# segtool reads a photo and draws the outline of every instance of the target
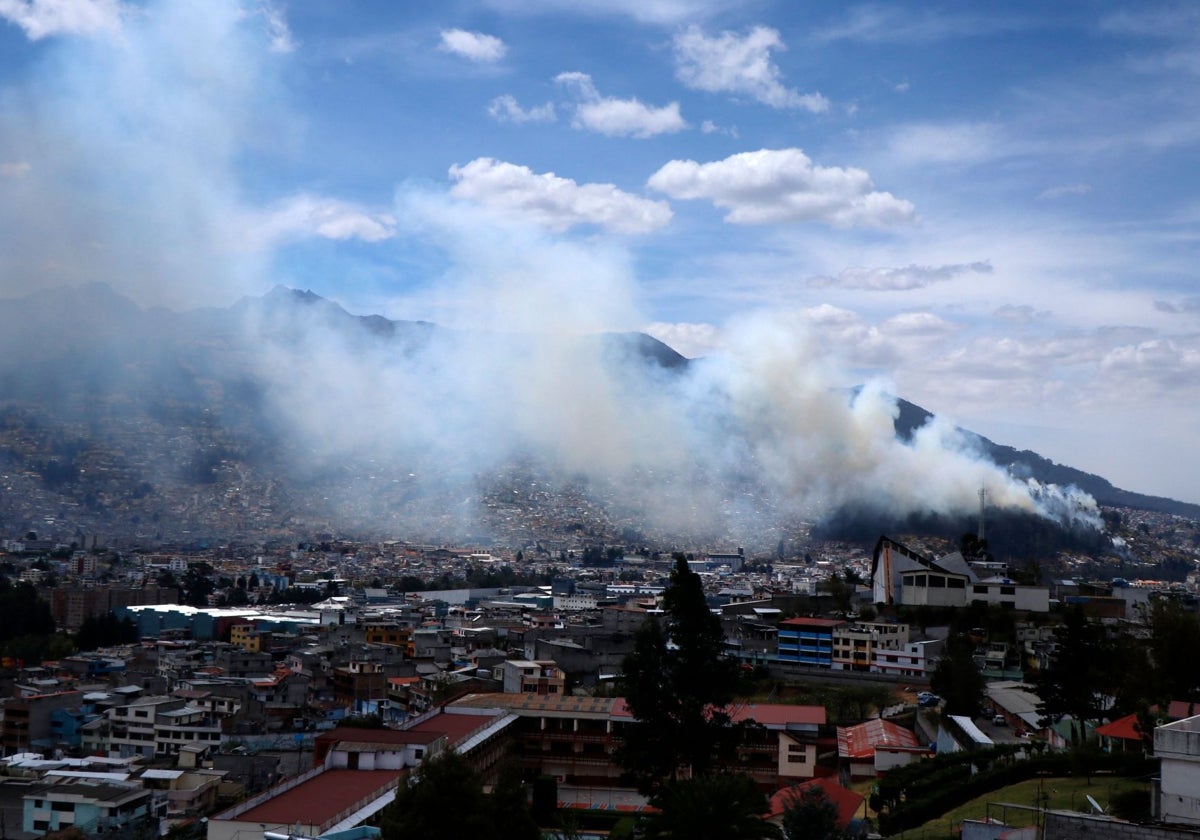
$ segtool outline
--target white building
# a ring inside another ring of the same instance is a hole
[[[896,649],[876,650],[870,671],[908,677],[928,679],[935,667],[944,645],[944,639],[931,639],[916,641],[908,641]]]
[[[88,724],[82,729],[82,746],[86,752],[116,757],[174,755],[184,746],[197,744],[217,747],[221,740],[220,724],[207,710],[178,697],[153,696],[133,699],[127,704],[106,709],[104,717]]]
[[[1159,818],[1164,822],[1200,827],[1200,716],[1193,716],[1182,720],[1156,727],[1154,731],[1154,753],[1160,759],[1159,808]]]
[[[1049,587],[1021,585],[1002,577],[980,578],[975,570],[958,551],[937,559],[928,557],[886,537],[880,537],[874,550],[871,572],[873,603],[888,605],[945,607],[964,607],[971,603],[980,603],[1033,612],[1049,612]]]

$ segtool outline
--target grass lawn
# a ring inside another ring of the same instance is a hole
[[[938,840],[960,836],[962,819],[982,819],[989,816],[994,819],[1001,819],[1011,826],[1032,825],[1036,815],[1031,811],[1009,809],[1007,818],[997,803],[1034,807],[1038,803],[1039,795],[1044,796],[1046,808],[1057,810],[1091,812],[1091,807],[1085,796],[1090,795],[1106,810],[1114,793],[1132,790],[1148,790],[1150,780],[1108,776],[1093,776],[1090,780],[1080,777],[1052,777],[1028,780],[984,795],[922,826],[892,836],[904,840]]]

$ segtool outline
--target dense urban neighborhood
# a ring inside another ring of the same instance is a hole
[[[1015,568],[992,558],[985,534],[964,534],[958,546],[883,535],[871,546],[813,542],[796,556],[748,554],[744,549],[668,551],[607,544],[530,544],[512,549],[356,542],[321,533],[306,542],[116,550],[97,540],[68,544],[29,533],[3,541],[0,633],[4,635],[1,814],[8,837],[37,837],[70,830],[233,840],[250,834],[341,838],[370,830],[392,837],[416,836],[426,804],[421,787],[464,785],[481,797],[478,808],[509,808],[535,836],[680,836],[679,814],[695,814],[696,797],[742,808],[761,833],[688,836],[891,836],[929,823],[962,803],[1024,779],[1104,776],[1113,783],[1066,809],[1036,802],[1009,803],[1003,819],[965,817],[951,828],[965,837],[998,837],[1003,827],[1037,826],[1044,836],[1160,836],[1200,825],[1200,675],[1184,652],[1200,646],[1196,571],[1166,581],[1133,574],[1196,562],[1195,522],[1115,509],[1106,515],[1121,551]],[[737,815],[707,813],[702,822],[715,831]],[[824,815],[827,834],[799,833]]]

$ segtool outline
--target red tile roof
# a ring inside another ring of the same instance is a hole
[[[1096,729],[1096,733],[1105,737],[1134,741],[1141,741],[1143,736],[1135,713],[1115,720]],[[1177,700],[1169,703],[1166,716],[1161,715],[1158,705],[1150,708],[1151,714],[1169,721],[1179,720],[1191,717],[1200,713],[1200,704]]]
[[[471,734],[493,722],[500,715],[457,714],[443,711],[420,722],[414,726],[406,728],[405,732],[428,732],[445,734],[449,744],[454,744]]]
[[[812,628],[831,629],[847,623],[843,620],[802,617],[780,621],[778,626],[792,628],[801,628],[808,627]]]
[[[236,821],[291,825],[297,823],[325,827],[352,805],[374,794],[382,795],[390,788],[395,786],[403,771],[396,770],[329,770],[237,816]]]
[[[731,718],[734,723],[746,720],[753,720],[765,726],[784,726],[790,724],[824,725],[827,719],[826,710],[823,706],[814,706],[779,704],[750,704],[736,704],[731,710]]]
[[[864,800],[863,796],[842,786],[833,777],[821,777],[777,791],[770,799],[769,811],[765,816],[769,819],[781,816],[793,800],[798,800],[804,791],[815,787],[821,789],[825,796],[837,807],[838,813],[837,827],[841,830],[845,830],[860,808]]]
[[[1096,734],[1106,737],[1135,741],[1141,741],[1142,737],[1138,723],[1137,714],[1131,714],[1096,728]]]
[[[895,747],[920,749],[922,745],[912,731],[891,722],[876,718],[855,726],[837,728],[839,755],[844,758],[857,759],[872,759],[877,747]]]

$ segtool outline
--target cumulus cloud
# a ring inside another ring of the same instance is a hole
[[[877,267],[873,268],[854,267],[845,269],[836,276],[819,276],[808,279],[808,286],[815,288],[835,288],[878,291],[891,291],[920,289],[939,282],[945,282],[970,273],[992,273],[991,262],[982,261],[965,264],[952,264],[937,266],[910,265],[902,268]]]
[[[802,94],[785,86],[781,80],[782,74],[770,56],[773,50],[780,51],[786,48],[778,32],[766,26],[755,27],[744,35],[726,31],[710,39],[698,26],[692,25],[676,35],[673,42],[677,76],[682,83],[691,88],[714,93],[729,93],[749,97],[774,108],[793,108],[821,114],[830,108],[829,100],[819,93]]]
[[[688,358],[696,358],[708,355],[723,346],[723,333],[717,326],[707,323],[683,323],[654,322],[643,326],[642,331],[661,341]]]
[[[725,221],[740,224],[764,224],[819,221],[837,227],[885,227],[912,222],[916,216],[914,205],[887,192],[876,191],[868,173],[861,169],[817,166],[798,148],[739,153],[720,161],[702,164],[689,160],[673,160],[661,167],[647,182],[651,188],[677,199],[707,199],[727,211]]]
[[[673,102],[661,107],[648,106],[636,98],[622,99],[601,96],[589,75],[581,72],[568,72],[557,75],[555,81],[574,93],[579,100],[575,107],[573,126],[609,136],[625,136],[643,139],[666,133],[674,133],[689,127],[681,115],[679,103]]]
[[[1100,362],[1100,372],[1128,395],[1161,396],[1177,392],[1183,400],[1190,402],[1192,396],[1188,392],[1200,377],[1200,337],[1194,336],[1159,338],[1113,347]]]
[[[921,336],[942,336],[958,332],[959,327],[953,323],[935,314],[927,312],[910,312],[899,314],[888,319],[882,324],[885,332],[898,335]]]
[[[284,239],[314,236],[340,241],[356,239],[368,242],[379,242],[395,236],[395,220],[390,214],[369,210],[350,202],[324,196],[301,193],[285,200],[259,216],[258,223],[251,230],[249,237],[265,245]]]
[[[119,0],[0,0],[0,17],[20,27],[29,39],[36,40],[55,35],[91,35],[116,32],[120,30],[122,19],[127,12],[126,6]]]
[[[547,123],[556,121],[557,117],[553,102],[548,102],[541,106],[535,106],[524,109],[512,95],[505,94],[495,98],[489,103],[488,110],[489,115],[501,122],[507,122],[519,124],[532,123]]]
[[[451,194],[493,209],[517,213],[551,230],[564,231],[581,224],[597,225],[613,232],[635,234],[651,232],[668,224],[673,214],[667,204],[642,198],[622,191],[612,184],[580,184],[552,173],[536,174],[526,167],[489,158],[478,158],[462,166],[451,166],[449,174],[455,182]]]
[[[441,31],[440,49],[475,62],[484,63],[492,63],[501,60],[507,52],[507,46],[501,39],[491,35],[456,28]]]

